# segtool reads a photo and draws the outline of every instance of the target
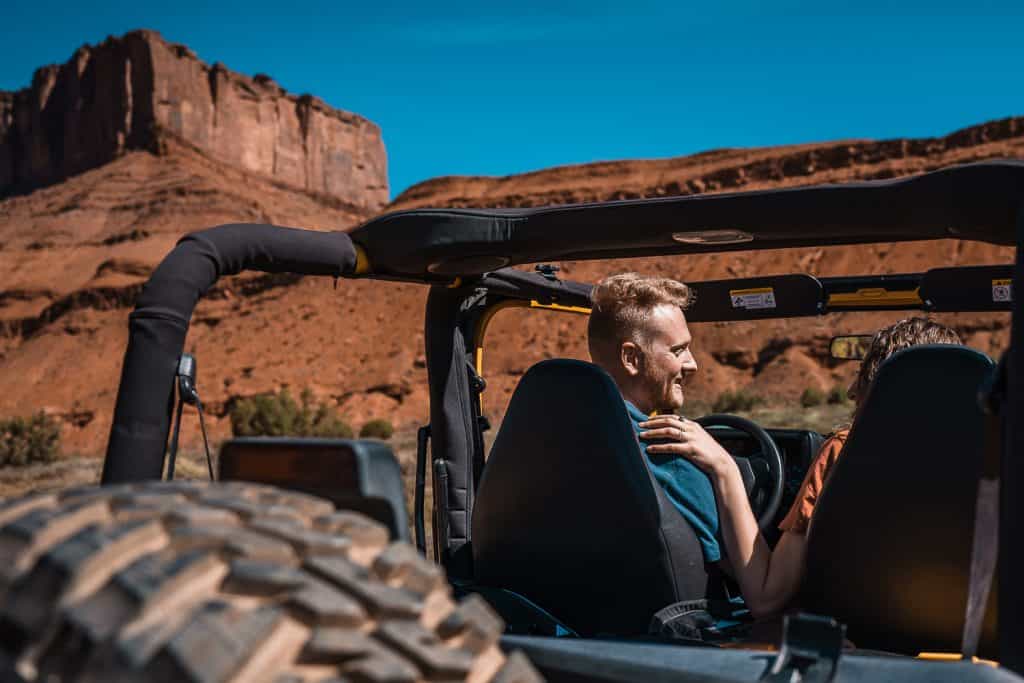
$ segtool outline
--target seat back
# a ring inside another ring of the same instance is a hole
[[[849,638],[860,647],[916,654],[922,651],[959,652],[966,603],[977,489],[984,445],[984,421],[977,402],[979,388],[994,366],[986,355],[964,347],[949,345],[918,346],[896,353],[881,365],[858,418],[817,502],[808,537],[807,570],[800,598],[802,608],[832,616],[847,624]],[[995,599],[992,591],[983,632],[982,649],[990,653],[995,643]]]
[[[540,362],[524,375],[514,393],[484,469],[472,517],[474,568],[478,583],[519,592],[583,635],[644,633],[654,612],[672,603],[705,596],[708,580],[700,545],[691,527],[666,499],[648,469],[622,397],[610,376],[592,363],[561,359]]]

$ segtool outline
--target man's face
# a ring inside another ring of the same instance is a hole
[[[660,305],[653,310],[639,341],[641,353],[637,378],[654,409],[662,413],[675,411],[683,407],[685,384],[698,368],[690,348],[692,338],[683,313],[679,307],[670,305]]]

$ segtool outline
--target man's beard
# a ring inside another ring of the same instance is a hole
[[[678,384],[678,380],[672,379],[667,384],[662,381],[656,384],[652,381],[652,385],[658,386],[658,391],[657,395],[653,397],[652,403],[659,414],[673,413],[681,409],[685,398],[683,394],[683,388]]]

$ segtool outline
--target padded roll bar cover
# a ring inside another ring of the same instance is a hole
[[[652,614],[669,604],[706,596],[708,581],[701,548],[694,531],[663,494],[646,465],[620,393],[610,376],[594,364],[557,358],[532,366],[517,386],[483,472],[472,517],[474,567],[477,583],[519,592],[582,634],[645,634]]]
[[[898,352],[882,364],[847,441],[820,495],[809,532],[806,571],[799,607],[835,617],[849,626],[848,637],[859,647],[915,654],[922,651],[958,652],[961,641],[969,575],[977,487],[984,445],[984,419],[978,405],[978,388],[992,370],[992,361],[980,352],[954,345],[925,345]],[[996,634],[994,589],[983,630],[982,652],[992,656]]]
[[[355,249],[348,234],[340,232],[319,232],[259,224],[227,224],[184,236],[156,268],[140,294],[129,320],[129,337],[102,476],[103,484],[157,479],[161,477],[173,398],[174,373],[196,302],[220,277],[249,270],[335,276],[351,275],[355,268]]]
[[[440,559],[449,577],[463,579],[472,575],[468,554],[461,549],[470,541],[470,512],[473,508],[474,493],[473,486],[474,433],[469,402],[474,399],[470,390],[466,359],[466,345],[459,322],[460,312],[467,295],[465,290],[434,286],[428,295],[425,319],[425,343],[430,399],[431,456],[434,475],[435,524],[434,535],[440,550]]]

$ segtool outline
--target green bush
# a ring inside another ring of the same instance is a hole
[[[729,413],[750,411],[755,407],[764,403],[764,399],[746,389],[739,389],[735,391],[726,391],[720,394],[716,399],[712,407],[713,412],[718,413]]]
[[[364,424],[359,433],[359,438],[375,438],[385,440],[390,439],[394,432],[393,424],[388,420],[384,419],[373,419]]]
[[[0,421],[0,466],[20,466],[36,463],[45,463],[54,461],[59,456],[61,432],[57,421],[41,412],[29,418],[15,417]]]
[[[326,405],[321,403],[314,404],[312,393],[309,389],[304,389],[300,396],[301,405],[297,403],[285,388],[275,394],[265,394],[237,401],[229,411],[234,436],[302,436],[352,438],[354,430]]]
[[[825,402],[826,398],[824,392],[819,389],[812,387],[807,387],[800,396],[800,403],[804,408],[808,408],[821,405]]]
[[[849,403],[848,391],[844,387],[837,385],[830,390],[827,396],[827,403],[834,405],[844,405]]]

